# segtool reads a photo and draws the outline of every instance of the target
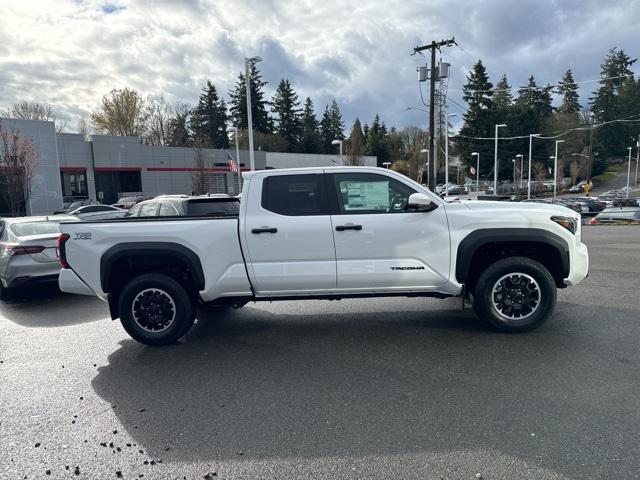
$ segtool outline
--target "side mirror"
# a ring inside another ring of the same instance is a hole
[[[406,209],[421,212],[431,211],[433,208],[433,203],[430,198],[426,195],[422,193],[415,193],[410,195],[408,200]]]

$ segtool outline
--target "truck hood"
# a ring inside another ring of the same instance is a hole
[[[498,212],[503,212],[503,213],[519,211],[562,216],[569,217],[579,218],[578,213],[568,208],[561,205],[530,202],[511,202],[489,201],[470,201],[462,203],[466,208],[473,211]]]

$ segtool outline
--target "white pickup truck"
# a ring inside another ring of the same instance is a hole
[[[580,215],[562,206],[530,203],[476,202],[446,203],[424,187],[395,172],[377,168],[335,167],[327,168],[268,170],[245,173],[239,215],[154,217],[62,224],[59,249],[62,268],[58,282],[62,291],[97,296],[108,302],[113,320],[119,318],[126,331],[137,341],[151,345],[167,344],[181,338],[193,325],[198,305],[241,307],[249,301],[260,301],[388,296],[461,297],[470,300],[477,315],[503,331],[524,332],[540,326],[552,313],[556,300],[556,289],[578,284],[588,273],[588,252],[581,240]]]

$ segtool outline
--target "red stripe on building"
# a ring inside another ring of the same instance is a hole
[[[97,172],[140,172],[142,169],[139,167],[96,167],[95,170]]]
[[[60,171],[62,172],[69,173],[84,173],[88,170],[87,169],[86,167],[60,167]]]

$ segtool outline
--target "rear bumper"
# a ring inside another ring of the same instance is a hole
[[[14,265],[10,263],[1,275],[0,280],[4,287],[18,287],[41,283],[51,282],[57,279],[59,271],[59,266],[57,262],[40,263],[32,262],[28,263]]]
[[[579,245],[572,248],[570,252],[570,269],[569,276],[563,280],[566,286],[575,286],[587,277],[589,265],[589,259],[587,245],[580,243]]]
[[[58,282],[60,291],[77,294],[94,296],[96,295],[87,284],[80,279],[73,270],[67,268],[60,270]]]

